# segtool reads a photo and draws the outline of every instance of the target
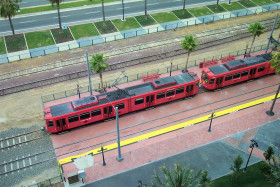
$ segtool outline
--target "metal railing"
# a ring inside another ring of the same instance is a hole
[[[146,75],[156,72],[158,72],[158,74],[162,74],[170,72],[170,65],[165,65],[167,66],[162,68],[150,69],[150,70],[146,72],[142,72],[135,74],[129,74],[119,81],[118,80],[118,84],[122,84],[142,79],[143,76]],[[64,98],[76,95],[78,95],[78,91],[75,87],[75,89],[67,90],[62,92],[58,92],[53,94],[42,96],[41,95],[42,104],[43,104],[47,102]],[[237,56],[244,55],[245,50],[237,50],[239,51],[227,52],[229,53],[224,53],[207,58],[199,59],[193,61],[189,61],[188,65],[189,69],[191,67],[198,66],[200,62],[204,62],[208,60],[211,60],[216,58],[219,59],[224,56],[227,56],[232,55]],[[180,70],[185,68],[185,63],[173,63],[172,69],[172,73],[174,71]],[[253,47],[252,52],[262,51],[262,50],[266,49],[266,45],[267,44]],[[110,83],[114,83],[115,79],[109,79],[105,77],[103,79],[103,84],[104,82],[106,88],[108,88]],[[89,91],[89,86],[80,86],[79,91],[81,94],[90,92]],[[97,92],[99,91],[101,87],[100,83],[96,83],[98,84],[92,84],[92,86],[93,90]]]
[[[216,21],[227,19],[235,17],[240,17],[260,13],[267,12],[280,9],[278,4],[274,4],[272,5],[267,5],[262,7],[258,7],[247,9],[233,11],[225,13],[221,13],[213,15],[209,15],[196,18],[192,18],[185,20],[181,20],[165,23],[160,24],[160,26],[152,26],[148,28],[143,28],[133,29],[133,31],[121,31],[121,34],[117,34],[108,36],[98,36],[91,38],[93,39],[81,40],[73,41],[67,44],[58,46],[50,46],[33,49],[31,49],[27,52],[19,55],[15,55],[9,54],[9,56],[5,54],[6,55],[0,55],[0,64],[13,61],[41,56],[53,53],[58,53],[58,52],[72,49],[77,48],[104,43],[137,36],[142,35],[158,32],[174,29],[195,25],[206,23],[210,23]]]

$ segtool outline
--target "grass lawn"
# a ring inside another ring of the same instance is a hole
[[[112,20],[112,21],[118,29],[120,31],[128,30],[132,29],[139,28],[141,27],[135,19],[136,18],[132,17],[130,18],[125,18],[125,21],[123,21],[120,19]]]
[[[218,7],[215,5],[217,4],[213,5],[208,5],[207,7],[212,11],[215,13],[217,13],[226,12],[226,11],[222,6],[218,5]]]
[[[6,54],[6,50],[4,42],[4,38],[2,37],[0,37],[0,56],[2,54]]]
[[[137,16],[135,17],[138,22],[143,26],[147,26],[157,24],[155,20],[148,14],[147,13],[147,18],[145,15],[139,16]]]
[[[183,11],[183,9],[179,10],[171,11],[180,19],[185,19],[193,17],[188,11],[188,10]]]
[[[49,30],[44,30],[46,31],[34,32],[26,33],[25,35],[28,47],[30,49],[46,46],[50,45],[54,45],[55,43],[53,39]]]
[[[250,0],[252,1],[258,5],[259,5],[262,6],[260,5],[274,4],[274,2],[270,0]]]
[[[199,7],[195,8],[188,9],[188,10],[193,16],[198,17],[203,16],[210,15],[214,14],[206,7]]]
[[[272,0],[275,2],[279,3],[280,1],[280,0]]]
[[[217,179],[213,181],[212,186],[219,187],[265,187],[273,187],[274,185],[269,184],[265,179],[264,175],[262,173],[259,168],[261,163],[261,162],[258,163],[248,167],[246,173],[241,172],[240,174],[234,182],[230,179],[232,179],[232,175],[227,175],[223,177]]]
[[[23,34],[17,34],[15,35],[5,36],[5,38],[7,49],[9,53],[14,52],[25,50],[27,49],[25,41],[24,36]]]
[[[244,6],[248,8],[257,6],[254,2],[246,0],[242,0],[238,1],[240,3]],[[280,1],[280,0],[279,0],[279,1]]]
[[[87,24],[73,26],[70,26],[70,29],[73,35],[76,40],[81,38],[94,36],[98,36],[99,34],[95,26],[91,23]]]
[[[80,1],[69,3],[61,3],[60,5],[60,9],[70,8],[75,7],[79,7],[89,5],[97,4],[101,4],[101,1],[99,0],[94,0],[90,1],[86,0],[84,1]],[[24,14],[38,12],[44,11],[57,10],[56,5],[53,6],[49,5],[39,7],[29,8],[22,9],[16,14]],[[121,0],[104,0],[104,3],[119,1]]]
[[[162,23],[174,21],[175,21],[179,19],[171,12],[165,12],[161,13],[158,13],[150,15],[159,23]]]
[[[68,28],[64,30],[62,29],[61,31],[58,27],[57,29],[51,29],[51,31],[56,42],[57,43],[61,43],[70,41],[74,40],[69,30],[69,28]]]
[[[245,9],[246,8],[237,2],[231,2],[231,5],[228,5],[228,3],[222,3],[221,6],[222,6],[229,11],[232,11],[241,9]]]
[[[110,20],[106,20],[108,21],[105,21],[105,25],[103,25],[103,21],[99,22],[96,22],[94,23],[97,28],[101,34],[106,34],[110,33],[117,32],[117,30]]]

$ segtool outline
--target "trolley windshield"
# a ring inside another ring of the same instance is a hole
[[[203,72],[201,79],[202,78],[207,84],[209,79],[209,78],[207,74],[208,73]]]

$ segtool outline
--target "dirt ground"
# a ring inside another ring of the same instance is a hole
[[[0,131],[4,131],[13,128],[26,128],[34,125],[37,128],[44,126],[44,121],[42,107],[41,96],[55,93],[75,88],[76,86],[77,80],[64,82],[53,85],[21,92],[1,97],[0,100]],[[216,22],[209,24],[195,26],[179,29],[176,31],[171,31],[160,33],[165,35],[165,37],[172,37],[179,35],[201,32],[207,30],[211,30],[237,24],[248,22],[252,22],[264,19],[271,18],[276,16],[276,12],[277,11],[239,18],[234,18],[229,20]],[[73,57],[79,55],[81,56],[84,52],[85,48],[81,48],[65,52],[59,53],[32,59],[28,59],[16,62],[4,64],[0,66],[0,73],[11,71],[17,69],[25,68],[51,62]],[[211,57],[214,55],[218,55],[222,53],[244,49],[246,45],[251,42],[252,38],[248,38],[233,42],[230,45],[226,44],[198,51],[191,54],[190,60],[200,59],[206,57]],[[176,56],[176,57],[153,62],[142,65],[133,66],[125,69],[126,72],[145,72],[152,68],[159,67],[165,67],[170,64],[171,59],[174,64],[185,62],[186,55]],[[256,39],[254,46],[266,44],[270,33],[266,33]],[[140,37],[130,39],[117,41],[109,44],[115,47],[119,43],[132,43],[133,41],[137,41],[141,39]],[[105,78],[109,76],[111,77],[120,75],[121,70],[115,71],[104,73]],[[79,80],[80,85],[87,85],[87,77]],[[92,82],[99,81],[98,78],[94,77]],[[90,51],[93,50],[93,46],[86,48]],[[279,31],[275,31],[275,36],[278,35]],[[146,38],[148,36],[142,36]]]

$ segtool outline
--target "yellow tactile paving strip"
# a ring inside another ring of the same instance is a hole
[[[124,146],[135,143],[154,137],[170,132],[189,126],[200,123],[206,121],[210,119],[211,114],[201,117],[172,126],[158,130],[145,134],[125,140],[120,142],[120,146]],[[276,95],[272,95],[267,97],[250,102],[240,105],[227,109],[217,112],[215,112],[215,118],[222,116],[248,108],[257,105],[267,102],[274,99]],[[93,150],[79,155],[73,156],[58,160],[58,165],[61,166],[65,164],[73,162],[74,159],[87,155],[91,154],[95,155],[100,154],[100,148],[98,148]],[[111,151],[109,150],[117,149],[118,145],[115,143],[103,147],[107,150],[105,151]],[[277,97],[278,99],[280,96],[280,92]]]

